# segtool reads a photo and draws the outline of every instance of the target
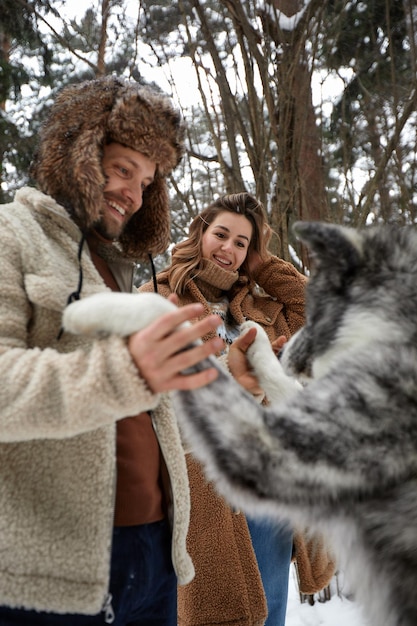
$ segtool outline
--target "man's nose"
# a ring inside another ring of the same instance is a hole
[[[135,212],[141,208],[143,200],[143,190],[141,185],[136,184],[132,182],[125,187],[123,191],[124,197],[128,199],[134,211]]]

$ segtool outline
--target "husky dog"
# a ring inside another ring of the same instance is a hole
[[[296,223],[294,232],[307,245],[314,259],[314,268],[307,286],[306,324],[284,347],[281,363],[274,357],[260,328],[248,359],[273,402],[273,407],[263,407],[244,391],[212,357],[197,367],[217,366],[219,373],[217,380],[201,389],[171,393],[179,422],[194,455],[203,462],[208,476],[230,503],[253,515],[270,515],[327,534],[341,567],[374,626],[417,626],[417,233],[414,228],[372,227],[358,231],[324,223]],[[65,327],[74,332],[85,332],[76,325],[86,315],[76,313]],[[140,325],[142,294],[134,297]],[[100,319],[92,317],[92,326],[99,330]],[[154,296],[154,320],[160,301]],[[309,380],[301,387],[293,377]],[[67,308],[87,303],[88,298]],[[121,308],[116,316],[122,325]],[[107,294],[116,299],[122,294]]]

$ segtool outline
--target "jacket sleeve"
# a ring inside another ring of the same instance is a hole
[[[335,558],[330,547],[327,543],[323,535],[317,533],[313,533],[308,529],[304,532],[298,531],[294,533],[293,556],[296,566],[299,591],[304,594],[308,595],[312,595],[319,592],[330,584],[331,580],[336,572],[336,563]]]
[[[29,280],[35,283],[39,275],[27,275],[22,258],[22,245],[4,228],[5,243],[0,250],[0,269],[2,276],[0,291],[0,442],[14,442],[42,438],[62,438],[74,436],[113,423],[117,420],[156,407],[160,396],[152,394],[133,363],[124,340],[116,336],[95,340],[72,336],[56,341],[56,324],[62,314],[58,306],[53,311],[46,300],[49,276],[43,278],[44,289],[37,288],[38,298],[36,305],[30,299],[26,288]],[[65,293],[65,286],[59,266],[49,280],[56,280],[61,292]],[[32,347],[29,337],[36,322],[36,347]],[[43,269],[42,259],[34,260]]]
[[[285,309],[285,315],[292,334],[304,324],[305,288],[307,280],[305,276],[296,270],[292,264],[281,259],[275,256],[272,256],[259,267],[255,275],[255,279],[258,285],[268,294],[284,305]]]
[[[157,396],[153,395],[139,376],[123,341],[116,337],[94,342],[89,352],[79,349],[62,355],[53,349],[29,349],[0,346],[0,375],[2,383],[0,391],[0,441],[7,442],[44,438],[61,438],[74,436],[112,423],[119,419],[154,408],[158,402]]]

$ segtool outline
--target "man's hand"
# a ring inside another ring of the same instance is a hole
[[[164,315],[146,328],[130,336],[128,340],[128,347],[133,360],[142,376],[153,393],[167,392],[173,390],[192,390],[214,381],[218,374],[215,368],[210,368],[196,374],[184,375],[183,371],[222,349],[224,345],[219,336],[200,345],[184,350],[191,344],[216,328],[222,322],[218,315],[211,315],[189,326],[178,328],[183,322],[194,320],[203,314],[204,308],[202,304],[190,304]]]

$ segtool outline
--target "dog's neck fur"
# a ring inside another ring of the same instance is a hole
[[[334,340],[327,350],[313,361],[312,368],[312,378],[317,379],[323,377],[333,368],[338,367],[340,362],[344,360],[348,353],[358,353],[363,350],[369,350],[376,349],[377,344],[393,344],[393,349],[400,343],[404,342],[404,336],[399,325],[395,328],[382,310],[378,315],[375,311],[369,312],[361,308],[353,309],[345,314],[341,328],[336,333]]]

